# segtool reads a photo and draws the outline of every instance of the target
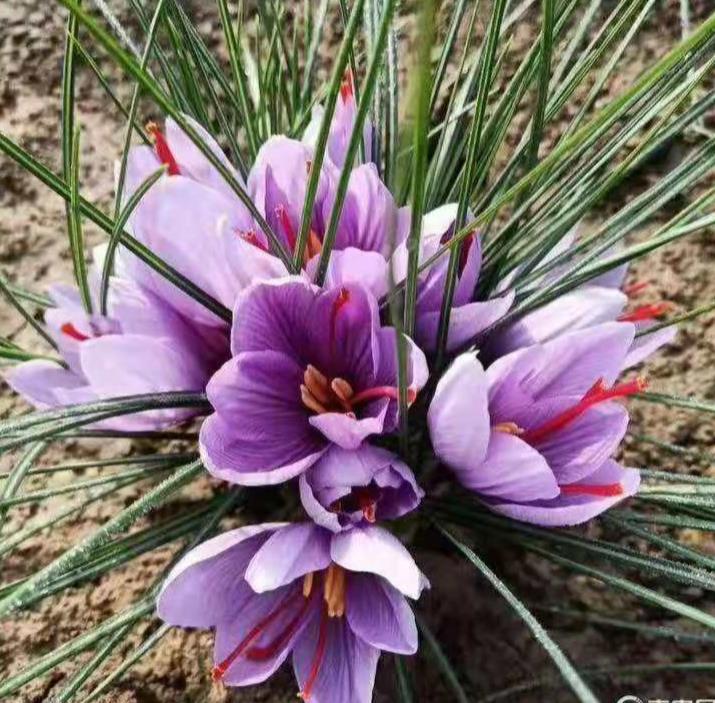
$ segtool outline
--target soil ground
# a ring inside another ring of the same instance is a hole
[[[556,673],[542,649],[508,607],[466,564],[436,550],[423,549],[418,559],[434,586],[418,607],[443,644],[474,700],[513,684]],[[59,170],[60,80],[64,16],[53,4],[35,0],[8,0],[0,4],[0,128],[55,170]],[[89,585],[68,590],[0,628],[0,679],[19,670],[27,663],[129,604],[158,576],[172,551],[167,548],[139,559]],[[71,279],[63,202],[21,169],[0,156],[0,268],[17,283],[40,292],[50,281]],[[213,702],[270,703],[295,699],[295,686],[287,669],[266,685],[232,692],[212,686],[209,673],[211,635],[176,629],[100,700],[105,703]],[[485,557],[524,600],[533,605],[624,611],[640,623],[689,626],[630,601],[589,578],[565,575],[539,560],[484,544]],[[542,613],[551,633],[581,668],[631,663],[712,660],[711,648],[659,639]],[[687,310],[715,298],[715,243],[711,236],[696,236],[663,250],[633,268],[632,279],[651,283],[650,295],[671,300],[678,310]],[[124,125],[90,74],[81,70],[78,79],[78,118],[83,127],[81,183],[86,197],[107,209],[113,200],[113,161],[120,152]],[[710,318],[683,327],[676,343],[646,366],[654,390],[715,399],[715,325]],[[51,560],[141,493],[143,487],[131,487],[109,501],[92,504],[75,519],[30,542],[1,565],[3,583],[21,577]],[[634,402],[632,430],[707,451],[715,445],[715,427],[696,414]],[[628,50],[622,69],[607,86],[610,93],[617,93],[678,38],[677,4],[656,7],[644,31]],[[656,674],[633,681],[598,680],[594,687],[606,702],[628,693],[667,699],[713,697],[715,678],[706,675]],[[42,463],[125,455],[147,450],[139,442],[98,440],[65,443],[46,452]],[[417,682],[417,701],[448,701],[450,694],[424,646],[420,656],[408,664]],[[13,699],[21,703],[42,703],[60,688],[74,669],[62,665],[47,678],[26,687]],[[630,465],[675,469],[683,462],[646,445],[632,445],[625,453]],[[0,305],[0,332],[27,348],[37,346],[32,331],[5,305]],[[375,701],[394,701],[394,668],[388,657],[383,657]],[[36,508],[13,509],[6,530],[10,531],[40,512],[57,510],[58,500]],[[562,688],[518,694],[521,701],[571,701],[572,695]],[[171,507],[177,511],[211,491],[208,479],[200,482]],[[195,2],[200,32],[216,34],[218,25],[214,14]],[[715,554],[713,539],[681,530],[680,539]],[[25,409],[4,387],[0,396],[2,416]],[[688,601],[715,614],[715,603],[701,591],[690,590]],[[518,30],[517,41],[531,38],[536,17],[527,15]],[[145,625],[119,650],[124,655],[153,625]],[[110,71],[121,98],[127,102],[129,87]],[[677,150],[655,168],[663,172],[678,158]],[[66,477],[30,483],[31,488],[60,484]],[[90,243],[102,242],[102,235],[88,227]],[[75,475],[89,478],[99,472],[91,468]],[[705,461],[699,467],[707,474],[714,468]],[[643,577],[643,583],[657,587],[655,580]]]

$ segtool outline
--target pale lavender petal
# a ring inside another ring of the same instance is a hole
[[[559,489],[553,472],[541,454],[516,436],[500,431],[492,431],[486,457],[481,465],[468,471],[461,471],[456,474],[463,485],[483,496],[497,497],[504,500],[523,501],[551,498],[558,495]]]
[[[338,413],[330,412],[311,416],[309,419],[310,425],[317,429],[330,441],[345,449],[357,449],[368,436],[375,434],[381,434],[385,428],[385,419],[390,401],[386,399],[382,399],[376,403],[370,404],[377,407],[377,415],[361,418],[356,418],[344,413]]]
[[[19,364],[4,371],[4,378],[10,387],[36,408],[43,409],[54,407],[60,404],[56,395],[57,389],[78,389],[86,386],[86,379],[76,373],[48,360],[33,359]]]
[[[548,341],[562,334],[593,326],[616,319],[621,313],[627,302],[627,298],[622,292],[610,288],[589,286],[580,288],[560,296],[555,300],[528,314],[516,322],[496,331],[490,338],[486,351],[491,358],[498,357],[520,348]]]
[[[287,525],[275,532],[255,554],[246,570],[245,579],[256,593],[271,591],[288,584],[308,573],[322,571],[331,564],[330,549],[330,533],[311,522]]]
[[[672,342],[676,336],[678,331],[676,325],[668,326],[650,333],[647,332],[648,327],[652,326],[656,323],[646,323],[646,325],[640,324],[636,326],[636,330],[646,332],[640,336],[635,337],[633,342],[626,356],[623,367],[624,370],[632,367],[644,361],[652,354],[661,347]]]
[[[619,495],[602,497],[587,495],[561,495],[551,500],[526,503],[490,502],[489,508],[514,519],[547,527],[571,526],[583,523],[608,509],[625,498],[633,495],[637,492],[640,482],[640,475],[637,470],[624,468],[611,459],[592,474],[575,483],[590,486],[606,485],[620,483],[622,491]]]
[[[319,662],[318,673],[311,689],[309,699],[310,703],[371,703],[375,676],[380,650],[365,643],[352,632],[345,618],[326,618],[321,621],[321,615],[316,609],[311,620],[296,643],[293,652],[293,664],[295,676],[302,691],[311,678],[320,639],[321,623],[325,633],[324,655]]]
[[[527,384],[530,391],[536,397],[545,397],[551,395],[583,395],[598,379],[602,379],[607,385],[611,385],[620,373],[626,356],[634,337],[634,328],[631,323],[617,322],[609,322],[586,329],[564,334],[542,346],[543,358],[540,368],[533,370]]]
[[[364,251],[352,247],[342,250],[332,250],[324,282],[324,288],[338,288],[347,283],[359,283],[369,290],[378,299],[387,293],[389,285],[387,262],[380,253],[372,251]],[[306,272],[311,280],[315,280],[319,258],[317,255],[309,261],[306,267]]]
[[[318,499],[310,484],[305,472],[299,477],[299,492],[302,505],[309,517],[318,525],[332,532],[340,532],[343,528],[338,513],[325,508]],[[343,492],[335,491],[338,498],[347,493],[347,489]]]
[[[376,526],[357,526],[352,529],[336,534],[332,537],[331,552],[332,560],[349,571],[375,574],[384,578],[403,594],[413,599],[417,599],[425,585],[422,575],[411,555],[400,541],[388,531]]]
[[[623,286],[628,270],[628,263],[616,267],[588,281],[588,286],[601,286],[619,289]],[[604,253],[604,257],[610,254],[616,253],[612,249]],[[617,248],[622,249],[622,246]]]
[[[125,205],[127,201],[131,196],[147,178],[157,171],[161,164],[153,148],[147,145],[139,145],[131,148],[129,152],[124,180],[124,184],[122,196],[122,204]],[[118,184],[120,164],[117,160],[115,163],[115,188]],[[138,207],[143,206],[140,201]]]
[[[157,600],[157,615],[166,622],[177,626],[209,628],[218,625],[232,609],[232,603],[242,582],[248,564],[262,544],[278,529],[286,523],[266,523],[259,525],[243,527],[223,533],[198,545],[182,558],[173,568],[165,580]]]
[[[609,402],[595,406],[560,430],[535,443],[535,447],[546,460],[554,473],[559,484],[576,482],[593,471],[595,467],[600,467],[616,451],[624,437],[628,424],[628,414],[624,407],[616,403]]]
[[[485,458],[490,436],[490,419],[487,400],[487,378],[480,363],[473,353],[459,355],[439,381],[428,412],[428,423],[433,449],[438,457],[455,471],[469,471],[479,467]]]
[[[382,578],[364,574],[350,574],[347,580],[346,615],[350,628],[361,640],[381,650],[410,655],[416,653],[418,645],[418,636],[414,615],[408,603],[403,595]]]
[[[245,207],[240,201],[234,190],[183,130],[177,124],[172,118],[167,118],[165,125],[167,142],[179,166],[181,175],[189,177],[220,192],[226,197],[236,201],[235,206],[241,208]],[[182,116],[198,134],[203,142],[220,161],[238,183],[245,189],[245,185],[240,175],[228,160],[218,144],[202,125],[186,114]]]
[[[459,307],[453,307],[450,317],[449,330],[446,348],[448,352],[453,352],[470,343],[475,343],[481,334],[505,315],[513,304],[514,292],[512,291],[501,297],[481,302],[468,303]],[[424,349],[430,352],[435,352],[441,311],[418,313],[416,332],[416,341]]]

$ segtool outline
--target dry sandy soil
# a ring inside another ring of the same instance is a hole
[[[433,582],[433,591],[420,602],[420,609],[441,639],[475,700],[509,685],[554,671],[542,650],[503,602],[463,562],[424,548],[419,561]],[[6,0],[0,4],[0,128],[57,171],[59,164],[59,93],[64,15],[51,4],[36,0]],[[144,592],[163,566],[172,550],[166,549],[134,561],[120,571],[80,588],[70,589],[0,628],[0,677],[4,677],[115,612]],[[62,201],[5,158],[0,156],[0,269],[18,283],[38,292],[53,280],[71,280]],[[285,701],[294,699],[295,687],[287,670],[263,687],[231,692],[211,686],[209,673],[210,635],[175,630],[101,699],[105,703],[157,703],[161,701]],[[485,545],[486,558],[527,602],[542,605],[625,609],[635,621],[688,627],[626,600],[585,577],[565,577],[539,561]],[[589,667],[637,662],[687,661],[713,658],[706,649],[544,615],[551,632],[579,666]],[[710,236],[699,236],[665,249],[634,269],[633,278],[650,282],[652,296],[671,299],[679,310],[687,310],[714,298],[715,243]],[[78,118],[83,127],[81,187],[89,199],[107,208],[112,200],[112,163],[119,153],[124,126],[90,75],[82,70],[78,78]],[[711,319],[684,326],[676,343],[647,366],[655,390],[715,399],[715,330]],[[31,542],[2,564],[2,582],[11,581],[47,562],[140,494],[141,488],[129,488],[109,503],[98,503],[83,511],[80,517]],[[633,405],[634,430],[706,450],[715,443],[715,428],[692,413],[669,411],[642,403]],[[668,674],[633,682],[600,681],[594,685],[605,702],[629,692],[663,698],[711,696],[715,685],[709,678]],[[628,50],[625,71],[616,75],[608,89],[616,93],[676,39],[677,12],[659,5],[641,40]],[[46,453],[43,461],[50,465],[62,458],[97,458],[141,452],[139,442],[121,441],[68,442]],[[409,663],[418,683],[418,701],[451,699],[434,666],[417,659]],[[13,699],[23,703],[42,703],[59,689],[73,669],[62,665],[45,680],[29,685]],[[0,332],[26,347],[37,346],[33,334],[6,305],[0,305]],[[675,468],[678,462],[642,445],[627,452],[628,460],[641,466]],[[394,700],[394,668],[385,657],[379,675],[377,701]],[[7,532],[41,512],[56,509],[57,503],[37,508],[12,510]],[[172,505],[177,511],[212,489],[206,479]],[[0,399],[3,416],[21,411],[24,406],[4,388]],[[703,592],[692,590],[686,595],[691,603],[715,613],[713,603]],[[201,32],[216,32],[216,19],[200,10]],[[154,626],[146,624],[119,650],[124,654]],[[530,37],[533,18],[526,18],[517,37]],[[547,695],[554,700],[572,700],[561,688]],[[677,149],[656,169],[668,169],[678,156]],[[542,701],[542,692],[522,694],[520,700]],[[715,553],[715,543],[699,538],[699,547]],[[91,243],[100,242],[103,236],[88,228]],[[58,478],[29,486],[54,485],[67,479]],[[119,83],[119,94],[126,100],[129,88]],[[92,477],[97,470],[86,470],[76,476]],[[681,539],[694,542],[697,536],[685,533]]]

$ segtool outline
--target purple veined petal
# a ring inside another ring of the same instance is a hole
[[[385,529],[375,526],[357,526],[352,529],[333,535],[331,546],[331,556],[333,561],[349,571],[373,574],[383,577],[401,593],[413,599],[417,599],[426,583],[419,569],[408,551],[397,538]]]
[[[625,434],[628,424],[628,414],[625,408],[618,403],[608,402],[593,407],[563,428],[535,444],[536,448],[549,464],[559,484],[572,483],[593,472],[594,467],[600,467],[615,453]]]
[[[382,578],[367,574],[351,573],[347,580],[346,616],[351,629],[362,641],[378,649],[409,655],[416,653],[418,646],[418,634],[413,612],[403,595]]]
[[[304,279],[295,276],[286,278],[258,282],[247,288],[239,295],[235,305],[231,344],[233,354],[269,350],[282,353],[294,358],[304,357],[308,344],[306,328],[318,289]]]
[[[5,371],[3,375],[5,380],[12,390],[16,392],[37,409],[44,409],[55,407],[60,404],[56,394],[58,388],[73,390],[85,387],[87,382],[82,376],[49,360],[33,359],[16,365]]]
[[[214,652],[215,665],[222,668],[221,681],[230,686],[247,686],[263,682],[278,669],[302,637],[305,628],[311,621],[312,611],[317,610],[318,598],[304,599],[300,584],[292,584],[268,593],[256,594],[243,580],[230,613],[217,625]]]
[[[179,166],[181,174],[218,191],[228,198],[236,201],[236,207],[244,207],[231,187],[190,138],[170,116],[165,122],[166,140]],[[245,188],[242,178],[229,161],[216,141],[199,123],[188,115],[181,115],[197,133],[203,142],[222,163],[241,186]]]
[[[545,354],[542,346],[536,345],[518,350],[497,359],[487,367],[486,372],[488,385],[488,394],[489,410],[493,423],[515,421],[515,416],[517,412],[534,404],[534,394],[528,383],[530,377],[534,370],[540,368],[544,363]]]
[[[486,456],[490,435],[490,419],[487,398],[487,377],[480,363],[473,353],[459,355],[439,381],[428,412],[428,423],[432,445],[437,456],[455,471],[463,472],[474,471],[480,466]]]
[[[390,229],[396,225],[397,209],[391,194],[379,177],[375,164],[368,163],[357,167],[351,173],[345,198],[339,221],[334,248],[340,250],[351,248],[379,253],[385,256],[389,253],[390,243]],[[329,223],[336,195],[332,192],[323,202],[323,218],[325,223]]]
[[[312,618],[303,631],[293,650],[293,667],[298,684],[306,699],[314,703],[371,703],[375,676],[380,650],[365,643],[353,633],[345,618],[329,618],[316,609],[312,614]]]
[[[528,503],[489,502],[489,508],[514,519],[547,527],[573,526],[583,523],[608,509],[625,498],[633,495],[637,492],[640,482],[640,473],[635,469],[624,468],[612,460],[608,460],[594,472],[571,486],[606,487],[617,484],[621,485],[621,492],[616,495],[561,495],[551,500]]]
[[[284,527],[286,523],[267,523],[259,525],[243,527],[219,535],[204,542],[193,549],[176,564],[167,577],[157,600],[157,615],[166,622],[176,626],[209,628],[216,626],[231,612],[237,591],[243,581],[245,571],[251,559],[265,541],[278,529]]]
[[[636,330],[646,332],[640,336],[635,337],[633,342],[627,354],[624,362],[623,369],[628,369],[642,362],[661,347],[672,342],[677,334],[677,327],[673,325],[648,333],[647,330],[650,326],[654,326],[654,323],[646,323],[645,325],[641,324],[636,325]]]
[[[528,389],[536,397],[547,397],[551,395],[583,395],[600,378],[610,387],[620,373],[625,359],[634,337],[634,327],[631,323],[619,322],[609,322],[586,329],[564,334],[541,346],[543,355],[541,366],[534,369],[528,380]]]
[[[253,590],[258,593],[274,590],[288,584],[309,573],[325,570],[331,564],[330,547],[330,533],[311,522],[287,525],[275,532],[256,553],[247,568],[245,578]]]
[[[484,496],[513,501],[529,501],[552,498],[560,493],[554,474],[546,461],[539,452],[514,435],[496,430],[492,431],[486,457],[481,465],[468,471],[461,471],[457,473],[458,478],[464,486]]]
[[[389,286],[388,277],[388,265],[382,254],[374,251],[364,251],[351,247],[341,250],[332,250],[324,282],[324,288],[338,288],[344,284],[359,283],[369,290],[377,300],[387,294]],[[307,264],[306,271],[310,280],[315,280],[319,258],[315,256]]]
[[[226,261],[237,290],[242,290],[257,282],[287,277],[289,273],[281,260],[276,256],[244,238],[243,235],[248,233],[229,232],[226,221],[222,240]]]
[[[389,399],[381,399],[370,404],[374,409],[375,415],[361,418],[352,417],[348,414],[331,412],[311,416],[309,419],[310,425],[317,429],[328,440],[345,449],[356,450],[368,436],[375,434],[381,434],[385,428],[385,419],[390,403]]]
[[[482,333],[504,316],[512,306],[515,292],[511,291],[501,297],[481,302],[468,303],[459,307],[453,307],[450,317],[449,329],[446,347],[447,351],[453,352],[469,343],[474,343]],[[418,312],[418,317],[416,331],[416,339],[420,346],[430,352],[435,352],[441,311],[421,313]]]
[[[199,446],[202,459],[210,473],[218,478],[242,485],[270,485],[285,481],[298,475],[316,461],[327,447],[310,426],[306,409],[301,404],[299,387],[303,377],[303,371],[291,358],[279,353],[266,351],[244,353],[228,361],[212,378],[207,387],[208,397],[216,412],[204,421],[200,430]]]
[[[543,343],[555,338],[562,334],[615,320],[621,313],[627,302],[627,297],[619,290],[603,287],[588,286],[577,289],[566,294],[528,314],[516,322],[496,331],[489,339],[486,352],[492,358],[497,358],[517,349],[539,343]]]

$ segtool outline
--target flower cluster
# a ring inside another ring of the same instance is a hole
[[[417,650],[417,629],[408,599],[417,599],[428,583],[404,545],[384,524],[417,510],[425,493],[392,439],[399,425],[398,346],[405,345],[408,405],[423,391],[429,440],[444,470],[438,481],[452,475],[490,510],[544,527],[581,524],[638,489],[639,473],[613,460],[628,425],[628,413],[618,400],[643,389],[642,379],[618,381],[620,374],[672,338],[673,328],[647,329],[662,309],[651,305],[624,312],[630,296],[621,290],[625,271],[616,270],[520,318],[498,325],[515,303],[509,279],[488,300],[476,297],[483,255],[478,231],[470,234],[461,245],[446,348],[453,362],[433,385],[429,378],[448,274],[446,257],[433,256],[455,233],[456,204],[445,204],[422,219],[414,340],[389,325],[384,304],[389,280],[405,279],[411,212],[398,207],[371,160],[371,127],[364,132],[366,162],[353,167],[324,282],[318,287],[315,278],[356,112],[350,79],[343,85],[318,182],[300,274],[291,275],[275,252],[276,243],[295,258],[320,111],[300,141],[276,135],[263,145],[245,183],[209,134],[187,117],[193,128],[246,192],[256,209],[250,211],[202,152],[171,119],[164,130],[150,125],[154,145],[134,147],[127,162],[124,201],[163,163],[167,170],[136,207],[129,222],[133,236],[187,279],[234,312],[231,326],[127,251],[118,250],[105,314],[86,312],[76,290],[55,286],[45,321],[64,363],[33,359],[8,373],[9,384],[39,408],[159,391],[205,391],[214,412],[201,423],[199,447],[204,466],[215,478],[247,487],[294,481],[305,517],[303,522],[248,526],[218,536],[193,549],[171,570],[158,599],[158,613],[168,624],[216,629],[214,677],[229,685],[244,686],[266,680],[291,654],[301,698],[319,703],[370,701],[380,651],[410,654]],[[103,422],[110,429],[156,429],[187,420],[191,411],[161,409]],[[96,312],[99,308],[100,251],[89,279]],[[550,256],[572,246],[570,234]],[[534,283],[547,284],[554,271]]]

